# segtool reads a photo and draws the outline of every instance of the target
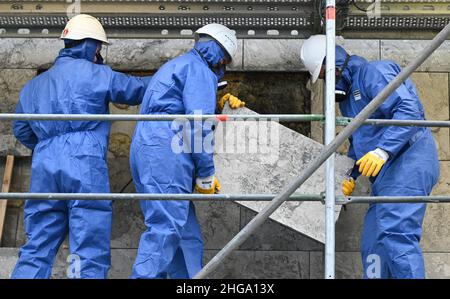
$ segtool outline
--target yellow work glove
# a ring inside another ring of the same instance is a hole
[[[345,196],[350,196],[353,192],[355,188],[356,182],[355,184],[355,180],[351,177],[345,179],[342,184],[342,191]]]
[[[379,148],[375,150],[369,152],[356,162],[356,165],[359,165],[359,172],[364,176],[368,177],[372,176],[373,177],[377,176],[383,166],[388,159],[390,155],[385,151]]]
[[[202,194],[216,194],[220,192],[221,186],[217,178],[214,175],[206,178],[197,178],[196,180],[195,191]]]
[[[226,101],[228,101],[231,108],[233,109],[237,109],[245,106],[245,102],[241,101],[240,99],[235,96],[234,96],[229,93],[226,93],[218,102],[218,106],[220,110],[223,110],[224,106]]]

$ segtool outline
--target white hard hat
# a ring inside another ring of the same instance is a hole
[[[227,27],[223,25],[219,24],[212,23],[204,26],[199,29],[195,32],[195,40],[198,41],[202,33],[209,36],[216,40],[226,51],[232,60],[235,55],[237,51],[237,39],[235,33]]]
[[[323,61],[326,56],[326,35],[313,35],[303,43],[300,55],[302,62],[311,75],[312,83],[316,82],[319,76],[323,62]]]
[[[85,14],[82,14],[75,16],[68,21],[61,35],[60,39],[79,40],[89,38],[100,41],[106,44],[109,44],[105,31],[102,25],[95,17]]]

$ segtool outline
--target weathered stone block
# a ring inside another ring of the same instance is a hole
[[[280,39],[246,39],[244,42],[244,71],[306,71],[300,59],[300,52],[304,40],[298,39],[290,39],[286,40]],[[342,45],[349,53],[362,56],[370,60],[378,60],[380,57],[380,42],[376,40],[349,40],[339,39],[338,44]]]
[[[364,218],[367,211],[368,205],[366,204],[352,204],[347,206],[341,213],[339,218],[336,224],[336,238],[335,245],[337,251],[359,251],[360,247],[361,235],[363,230]]]
[[[18,249],[16,248],[0,248],[0,279],[9,279],[12,272],[15,266],[17,259]]]
[[[450,253],[444,252],[446,253],[425,253],[424,255],[426,274],[426,278],[431,279],[450,279]]]
[[[18,222],[15,240],[15,247],[20,247],[24,245],[26,243],[27,239],[25,232],[24,215],[24,208],[22,207],[19,212],[18,217]]]
[[[324,114],[324,108],[323,110],[324,102],[323,96],[324,90],[324,80],[319,80],[312,84],[310,79],[306,87],[310,90],[311,100],[311,114]],[[311,123],[311,138],[316,141],[322,144],[324,143],[324,123],[316,121]]]
[[[215,158],[216,171],[222,184],[221,192],[231,194],[257,194],[278,193],[298,176],[305,167],[319,155],[324,146],[275,122],[258,122],[244,121],[242,122],[233,122],[219,123],[216,132],[216,149],[218,153]],[[285,202],[270,218],[310,237],[322,242],[324,241],[324,220],[323,205],[318,202]],[[296,191],[297,193],[318,194],[324,191],[324,165]],[[343,179],[347,170],[353,166],[353,160],[337,154],[336,159],[336,191],[339,195],[341,191],[340,183]],[[239,202],[240,204],[258,212],[266,206],[268,202]],[[225,107],[224,114],[254,114],[256,113],[246,108],[233,111]],[[336,206],[336,219],[341,208]]]
[[[215,279],[289,279],[309,278],[309,253],[298,251],[243,251],[239,250],[233,252],[224,263],[222,263],[208,278]],[[210,260],[217,252],[216,251],[206,250],[204,258],[204,263]]]
[[[111,130],[108,151],[116,157],[129,157],[129,153],[132,137],[134,133],[134,130],[136,123],[135,121],[114,121],[111,126]],[[109,104],[110,114],[139,114],[139,106],[135,106],[119,105]]]
[[[19,96],[19,94],[24,85],[36,75],[36,70],[20,69],[0,69],[0,94],[1,98],[0,103],[0,113],[14,113]],[[14,140],[12,128],[12,121],[0,121],[0,144],[0,156],[6,155],[8,153],[14,153],[20,155],[23,151],[24,146],[19,146],[19,149],[15,151],[14,146],[17,142]],[[4,135],[10,135],[8,136],[2,136]]]
[[[16,245],[16,237],[19,215],[20,212],[19,208],[15,207],[7,207],[4,223],[2,236],[0,237],[1,239],[0,245],[3,247],[15,247]]]
[[[202,235],[205,249],[221,249],[239,232],[240,216],[240,208],[237,204],[229,202],[215,202],[212,201],[208,202],[195,202],[196,210],[196,214],[201,227]]]
[[[450,220],[448,215],[450,215],[450,206],[446,204],[437,204],[427,204],[427,208],[426,213],[424,220],[423,227],[423,231],[421,243],[422,249],[427,252],[450,252]]]
[[[361,257],[359,252],[336,252],[335,259],[335,277],[338,279],[359,279],[363,277],[363,273]],[[316,252],[312,251],[314,252],[310,252],[310,279],[324,279],[324,257],[323,252]]]
[[[137,250],[135,249],[111,249],[111,267],[108,274],[108,279],[128,279],[131,274],[132,266],[134,262]],[[67,271],[70,264],[67,260],[69,255],[69,251],[67,246],[62,246],[58,252],[53,269],[52,274],[52,278],[61,279],[67,279]]]
[[[107,59],[107,63],[115,69],[130,70],[152,70],[157,69],[167,61],[180,55],[192,49],[194,43],[193,39],[167,39],[163,40],[151,39],[111,39],[112,44],[108,48]],[[242,70],[242,40],[238,40],[238,51],[229,69],[234,70]]]
[[[380,41],[378,40],[352,39],[348,39],[338,38],[336,41],[337,44],[342,46],[350,55],[356,55],[361,56],[365,58],[370,61],[376,60],[380,60]]]
[[[438,183],[437,183],[433,189],[432,194],[433,195],[450,195],[450,182],[448,178],[450,177],[450,161],[440,161],[440,175]]]
[[[1,41],[2,45],[0,48],[0,65],[4,68],[34,69],[40,68],[47,69],[54,61],[58,54],[60,49],[64,47],[64,42],[56,38],[2,38]]]
[[[414,73],[411,77],[415,84],[426,113],[426,118],[430,120],[449,120],[449,87],[448,73]],[[431,128],[438,148],[440,160],[450,160],[450,129],[446,128]]]
[[[244,71],[303,71],[305,70],[300,60],[300,51],[304,40],[292,39],[285,40],[281,39],[271,40],[267,39],[246,39],[244,42]]]
[[[403,67],[413,60],[430,42],[430,40],[381,40],[381,59],[388,59],[393,60],[400,64]],[[435,72],[450,72],[450,41],[445,41],[418,69],[418,71]]]
[[[31,150],[26,147],[19,142],[15,137],[14,135],[0,135],[0,156],[4,157],[8,155],[13,155],[16,157],[27,157],[32,155],[32,154]]]
[[[113,202],[113,221],[111,247],[124,249],[129,248],[136,248],[138,247],[141,234],[146,228],[144,224],[142,213],[141,213],[139,201],[135,200],[117,200]],[[131,181],[131,177],[128,157],[111,158],[108,159],[111,192],[116,193],[135,193],[134,183]]]

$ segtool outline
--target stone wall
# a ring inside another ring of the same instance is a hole
[[[323,278],[323,245],[273,221],[268,221],[234,253],[228,261],[215,273],[213,277],[238,278]],[[289,89],[288,97],[283,98],[285,87],[293,82],[271,87],[263,94],[253,94],[235,82],[246,76],[254,84],[261,84],[259,79],[281,76],[280,72],[290,72],[292,81],[298,80],[302,87],[296,91],[306,95],[303,65],[300,64],[299,53],[303,40],[239,40],[238,57],[230,69],[236,73],[230,78],[232,91],[237,91],[259,113],[269,113],[263,107],[290,108],[295,106],[298,111],[321,113],[321,94],[319,85],[311,86],[311,107],[300,101],[292,102],[296,89]],[[63,43],[54,39],[1,39],[0,52],[0,113],[12,112],[21,86],[35,75],[37,70],[49,67]],[[190,40],[112,40],[112,44],[105,52],[106,61],[117,70],[146,72],[155,70],[167,60],[184,52],[193,45]],[[447,41],[412,77],[417,85],[429,119],[449,119],[449,102],[450,42]],[[251,211],[233,204],[212,202],[196,204],[205,239],[205,262],[227,243],[255,214]],[[422,242],[427,268],[427,276],[431,278],[450,278],[450,237],[449,208],[444,204],[429,204],[424,225],[424,236]],[[139,240],[139,236],[144,227],[137,202],[114,202],[115,217],[112,243],[113,266],[110,277],[126,277],[129,273]],[[361,264],[359,254],[359,241],[366,205],[352,205],[342,212],[337,223],[336,256],[337,278],[361,278]],[[343,44],[351,53],[362,55],[369,59],[390,58],[404,65],[425,45],[427,41],[361,40],[344,40]],[[109,159],[112,192],[119,192],[130,179],[126,147],[134,124],[115,123],[113,127]],[[1,277],[13,266],[18,247],[26,241],[23,231],[23,206],[21,202],[10,202],[8,206],[6,230],[3,240],[3,247],[14,247],[0,251]],[[448,129],[437,129],[434,133],[439,146],[441,165],[441,180],[434,190],[434,194],[449,194],[450,159],[449,154],[450,133]],[[28,191],[30,158],[24,157],[16,160],[11,191]],[[65,242],[60,251],[54,273],[54,277],[64,277],[65,270],[64,266],[68,248]],[[311,125],[311,136],[318,141],[322,140],[320,122]],[[10,124],[0,123],[0,136],[11,135]],[[120,109],[112,106],[113,113],[135,113],[135,108]],[[4,158],[0,158],[0,176],[3,176]],[[309,128],[293,128],[307,134]],[[133,186],[129,185],[123,192],[133,192]],[[357,192],[368,192],[364,184]],[[278,105],[279,100],[287,102]]]

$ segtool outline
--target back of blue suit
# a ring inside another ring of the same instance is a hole
[[[389,153],[389,159],[375,178],[371,178],[373,196],[428,196],[439,179],[439,164],[436,146],[429,128],[406,126],[361,126],[351,135],[348,156],[357,161],[368,152],[380,148]],[[364,277],[373,278],[425,278],[425,270],[422,252],[419,244],[422,232],[422,224],[425,213],[426,204],[371,204],[366,216],[361,244],[362,261],[364,268]],[[386,60],[382,61],[368,62],[359,56],[349,56],[348,63],[344,68],[342,77],[337,83],[336,89],[347,91],[348,98],[339,104],[342,114],[347,117],[354,117],[382,91],[384,87],[400,73],[401,69],[395,62]],[[377,119],[421,120],[425,118],[424,109],[411,78],[402,83],[369,118]],[[342,47],[336,47],[336,65],[342,68],[348,55]],[[356,167],[352,175],[355,179],[359,174]]]
[[[28,200],[25,204],[25,228],[28,242],[20,249],[19,258],[11,278],[46,278],[50,277],[55,255],[68,232],[71,253],[76,255],[72,276],[76,278],[106,278],[110,265],[110,240],[112,216],[111,201],[79,200],[64,201],[52,200]],[[32,168],[30,192],[81,193],[109,193],[109,179],[106,158],[110,126],[110,122],[86,121],[16,121],[14,125],[14,133],[18,140],[33,150]],[[108,66],[92,63],[99,42],[87,39],[73,47],[62,49],[53,66],[47,71],[28,82],[21,91],[19,102],[16,109],[16,113],[53,114],[109,114],[108,102],[114,102],[132,105],[140,104],[149,79],[136,78],[112,71]]]
[[[161,121],[159,122],[138,122],[131,147],[130,162],[134,182],[139,193],[168,193],[189,194],[193,192],[195,178],[205,178],[215,173],[212,149],[196,148],[193,140],[197,138],[201,141],[212,135],[212,125],[200,122],[179,122]],[[202,268],[203,244],[200,228],[195,215],[193,203],[188,201],[149,201],[140,202],[147,229],[142,235],[137,256],[133,269],[132,278],[166,278],[169,274],[170,278],[191,278]],[[168,62],[160,68],[147,88],[141,108],[141,114],[215,114],[217,83],[221,75],[216,75],[208,65],[216,65],[226,54],[217,43],[213,40],[205,42],[197,42],[194,49]]]

